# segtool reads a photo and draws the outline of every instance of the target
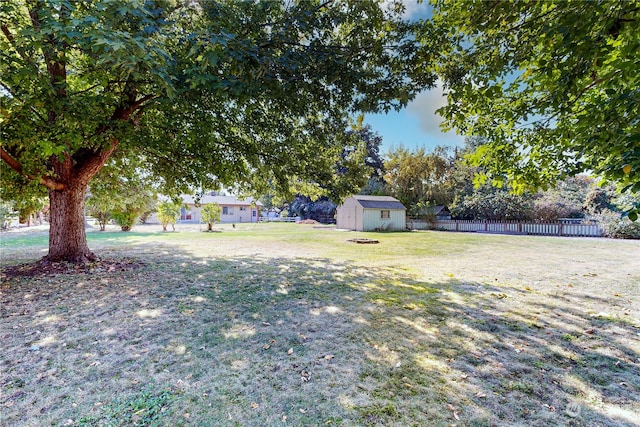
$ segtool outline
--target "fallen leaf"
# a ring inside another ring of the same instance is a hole
[[[289,355],[293,354],[294,351],[293,348],[290,348],[287,352],[288,356]]]
[[[264,350],[266,350],[270,348],[270,345],[269,344],[265,344],[263,347]]]
[[[482,392],[479,392],[475,394],[476,397],[483,398],[487,396],[486,394]]]
[[[463,374],[459,377],[462,379],[467,379],[468,377],[468,375],[467,374]]]
[[[254,410],[259,409],[259,405],[257,403],[253,402],[252,401],[251,406]]]
[[[455,412],[454,410],[453,415],[456,420],[460,420],[460,419],[456,411]]]
[[[307,409],[300,408],[299,411],[300,413],[305,414],[307,411]]]
[[[453,405],[449,404],[447,404],[447,408],[451,411],[455,411],[456,409]]]
[[[332,360],[335,356],[330,354],[329,355],[325,355],[324,358],[326,360]]]

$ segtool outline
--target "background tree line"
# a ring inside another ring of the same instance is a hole
[[[599,220],[606,234],[610,236],[640,238],[640,226],[624,217],[623,213],[639,201],[631,194],[620,195],[613,184],[601,185],[596,179],[583,175],[564,178],[547,190],[517,193],[508,185],[499,187],[480,181],[482,167],[471,165],[467,159],[474,156],[486,141],[479,137],[466,138],[464,147],[437,147],[430,151],[424,148],[409,149],[403,146],[393,147],[385,154],[380,153],[382,139],[369,125],[346,130],[347,140],[354,142],[344,147],[336,168],[342,175],[350,177],[352,186],[360,189],[360,194],[394,196],[406,206],[408,215],[415,218],[433,219],[435,206],[448,206],[454,219],[477,220],[510,220],[555,221],[561,218],[585,218]],[[158,202],[159,185],[151,179],[142,159],[122,158],[115,155],[91,183],[86,198],[87,213],[96,219],[102,231],[111,220],[127,232],[138,222],[144,223],[150,214],[157,212],[164,229],[175,224],[180,214],[180,203],[175,201]],[[323,223],[333,223],[339,200],[303,191],[309,187],[300,187],[301,191],[288,201],[280,200],[268,194],[260,198],[266,210],[275,208],[286,215],[316,220]],[[46,199],[31,197],[11,203],[4,201],[0,212],[2,223],[6,225],[6,218],[12,214],[18,216],[23,224],[37,218],[46,219]],[[214,211],[212,221],[207,221],[210,231],[214,222],[219,222]]]
[[[640,238],[640,226],[630,221],[623,214],[640,201],[631,194],[619,194],[614,184],[603,184],[598,180],[583,174],[560,179],[546,190],[516,192],[507,184],[497,187],[488,182],[481,182],[482,167],[471,165],[469,161],[486,142],[484,138],[472,137],[466,139],[464,147],[437,147],[430,151],[424,148],[409,149],[402,146],[391,148],[385,156],[380,153],[382,138],[367,125],[355,133],[364,141],[367,151],[364,161],[370,173],[359,194],[394,196],[406,206],[409,217],[430,219],[436,206],[448,206],[454,219],[479,220],[508,220],[555,221],[562,218],[589,219],[599,220],[608,236]],[[334,217],[337,205],[327,197],[317,198],[299,193],[295,198],[278,206],[289,215],[328,223]],[[266,208],[275,206],[270,198],[261,198]]]

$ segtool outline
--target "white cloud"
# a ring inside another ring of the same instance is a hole
[[[454,143],[461,143],[464,138],[456,134],[453,130],[445,133],[439,128],[443,120],[435,111],[447,104],[447,99],[443,92],[441,81],[438,81],[433,89],[419,93],[414,100],[407,105],[407,112],[418,119],[421,131],[429,135],[439,137],[448,141],[447,145]]]
[[[428,1],[424,1],[420,2],[416,0],[383,0],[383,4],[385,5],[387,9],[393,8],[394,3],[401,3],[405,6],[405,10],[403,14],[403,18],[413,20],[411,19],[416,19],[423,18],[429,14],[430,10],[430,6]]]
[[[405,8],[404,18],[412,18],[421,17],[427,13],[429,9],[429,2],[418,2],[414,0],[412,1],[404,1]]]

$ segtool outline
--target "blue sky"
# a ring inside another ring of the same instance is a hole
[[[464,138],[458,135],[454,131],[443,133],[439,126],[442,120],[434,111],[446,104],[446,98],[443,93],[441,85],[437,85],[434,89],[420,93],[407,107],[398,112],[393,111],[386,114],[369,114],[365,116],[364,122],[370,125],[374,131],[382,137],[383,141],[380,152],[385,154],[392,148],[402,145],[407,148],[412,149],[420,147],[431,149],[439,145],[454,146],[462,146]],[[428,1],[419,2],[415,0],[402,0],[405,8],[404,16],[409,19],[415,19],[426,18],[431,15],[430,6]]]
[[[382,138],[381,153],[387,153],[390,149],[402,145],[407,148],[412,149],[420,147],[424,147],[429,150],[439,145],[446,146],[462,146],[464,138],[453,131],[445,133],[440,129],[441,118],[434,111],[447,103],[440,87],[420,93],[406,108],[398,112],[393,111],[386,114],[371,114],[365,115],[364,123],[370,125],[373,131],[379,134]]]

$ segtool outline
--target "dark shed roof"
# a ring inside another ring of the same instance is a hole
[[[451,213],[447,206],[441,205],[439,205],[435,207],[435,212],[433,212],[437,215],[450,215]]]
[[[403,204],[396,199],[392,197],[388,196],[354,196],[354,198],[363,208],[376,209],[395,209],[406,210]]]

